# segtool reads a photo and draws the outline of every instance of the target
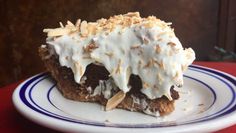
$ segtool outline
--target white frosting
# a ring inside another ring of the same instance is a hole
[[[118,89],[116,85],[114,83],[113,79],[109,78],[108,80],[99,80],[99,84],[94,90],[92,96],[101,95],[101,94],[105,97],[103,98],[109,99],[111,98],[113,94],[112,95],[112,90],[116,90]]]
[[[160,115],[159,111],[153,112],[148,108],[144,110],[143,111],[143,112],[152,116],[156,116],[155,117],[161,116]]]
[[[115,25],[109,33],[104,29],[85,37],[81,34],[82,30],[62,35],[58,37],[48,37],[47,42],[48,44],[53,46],[56,52],[59,56],[59,61],[61,65],[72,69],[76,83],[79,83],[84,73],[87,66],[91,63],[98,63],[104,66],[108,70],[116,85],[124,92],[128,92],[131,88],[128,84],[129,78],[131,74],[139,75],[142,81],[143,87],[141,92],[151,99],[159,98],[164,95],[168,97],[171,101],[170,91],[171,85],[183,85],[183,71],[192,63],[195,58],[195,52],[190,48],[184,50],[180,42],[170,27],[162,21],[158,20],[154,26],[150,27],[145,27],[146,21],[142,21],[136,24],[132,24],[128,26]],[[92,45],[93,49],[88,52],[86,48]]]
[[[138,98],[132,94],[131,96],[133,103],[134,104],[140,104],[140,98]],[[135,105],[133,105],[133,106],[134,106]]]

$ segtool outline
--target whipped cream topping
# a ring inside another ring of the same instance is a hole
[[[61,28],[51,29],[46,29],[43,31],[48,33],[47,43],[52,46],[59,57],[60,66],[65,66],[72,69],[76,83],[79,83],[87,67],[91,63],[95,63],[103,66],[110,72],[110,76],[114,81],[115,84],[125,93],[129,91],[131,87],[128,85],[129,79],[131,74],[138,75],[142,81],[142,87],[141,92],[146,95],[150,99],[158,98],[164,95],[168,97],[171,101],[170,89],[172,85],[181,86],[183,85],[183,71],[192,63],[195,58],[195,53],[191,48],[183,49],[182,45],[174,33],[173,29],[169,25],[171,24],[160,20],[153,16],[145,18],[140,17],[139,13],[135,12],[136,13],[130,13],[123,15],[114,16],[108,19],[101,19],[96,22],[86,23],[88,22],[78,20],[75,25],[68,21],[65,27],[61,24]]]

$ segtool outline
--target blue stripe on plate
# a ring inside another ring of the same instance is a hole
[[[19,94],[21,99],[23,103],[33,110],[41,114],[54,118],[70,122],[81,124],[97,126],[107,126],[111,127],[128,128],[150,128],[163,127],[176,126],[176,124],[175,123],[159,124],[150,124],[146,125],[142,124],[129,125],[119,124],[107,124],[96,122],[85,121],[68,118],[48,111],[44,109],[35,103],[32,98],[31,93],[35,85],[36,85],[46,77],[46,79],[48,74],[41,74],[39,75],[34,77],[25,83],[21,88]],[[230,89],[233,95],[231,100],[229,104],[224,108],[218,112],[214,114],[207,116],[203,118],[197,119],[186,123],[178,124],[179,125],[191,124],[218,118],[222,116],[226,115],[234,111],[235,111],[236,106],[235,104],[232,108],[228,109],[233,103],[235,101],[235,97],[236,93],[232,86],[222,79],[217,77],[217,76],[204,72],[205,71],[218,75],[226,79],[232,83],[234,85],[236,85],[236,81],[232,78],[222,73],[212,70],[196,66],[190,66],[190,69],[196,71],[203,73],[218,79],[219,80],[226,84]],[[215,91],[203,82],[197,79],[195,80],[199,82],[202,83],[210,89],[214,96],[214,100],[211,106],[214,104],[216,97]],[[28,94],[30,98],[31,102],[36,106],[31,105],[29,101],[27,101],[26,96],[25,97],[27,88],[28,90],[29,85],[32,85]],[[54,84],[49,90],[47,95],[48,99],[50,94],[49,92],[56,86]],[[187,78],[195,79],[191,77],[187,76]],[[224,111],[226,111],[224,113],[220,114],[220,113]],[[50,103],[53,104],[51,101],[50,99]],[[195,70],[198,69],[200,70]],[[199,71],[202,70],[204,71]]]
[[[228,105],[224,108],[218,112],[214,114],[218,114],[220,113],[233,104],[234,101],[235,103],[236,92],[231,85],[227,83],[227,82],[216,76],[208,73],[197,70],[196,71],[204,73],[208,75],[210,75],[219,80],[225,83],[230,89],[232,93],[233,97]],[[228,80],[229,81],[235,86],[236,86],[236,80],[220,72],[205,68],[194,65],[189,66],[192,68],[196,68],[202,70],[207,71],[211,73],[213,73]],[[236,109],[236,103],[233,107],[220,115],[218,116],[220,117],[226,115],[235,111]]]
[[[208,116],[209,117],[220,113],[225,110],[231,105],[232,105],[236,98],[236,93],[232,86],[229,84],[224,80],[212,74],[204,72],[205,71],[193,70],[199,72],[200,72],[213,77],[219,80],[229,87],[232,95],[232,98],[229,104],[225,106],[226,107],[216,113]],[[217,75],[220,75],[222,77],[226,76],[229,78],[225,78],[228,79],[230,78],[231,80],[229,81],[234,81],[230,83],[234,83],[232,84],[236,85],[236,81],[230,77],[228,77],[229,76],[223,74],[216,71],[211,70],[209,69],[201,68],[201,69],[206,71],[210,70],[208,71]],[[190,66],[194,68],[197,66]],[[198,69],[200,68],[198,67],[197,67]]]
[[[45,75],[41,77],[39,77],[39,80],[32,85],[29,90],[29,94],[28,92],[29,96],[29,98],[32,103],[38,108],[42,110],[40,111],[43,111],[50,114],[61,118],[66,118],[63,116],[61,116],[57,114],[50,112],[37,104],[33,99],[31,93],[32,95],[32,91],[34,87],[42,81],[48,78],[49,77],[48,73],[47,75]],[[67,119],[76,121],[76,119],[72,119],[68,118]],[[49,90],[54,87],[55,87],[55,84],[49,89]]]

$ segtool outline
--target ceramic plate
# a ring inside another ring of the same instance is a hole
[[[234,124],[236,123],[236,78],[228,74],[212,69],[195,65],[191,65],[185,73],[184,78],[184,84],[183,88],[178,89],[181,98],[175,102],[176,110],[168,116],[162,117],[155,117],[146,115],[141,113],[131,112],[119,109],[117,109],[107,112],[103,111],[103,106],[93,103],[86,103],[69,100],[63,97],[57,89],[54,81],[53,81],[48,73],[39,74],[28,79],[18,86],[14,92],[13,99],[14,104],[17,110],[25,116],[35,122],[50,128],[66,132],[116,132],[130,133],[132,132],[136,133],[143,132],[182,132],[209,132],[218,130]]]

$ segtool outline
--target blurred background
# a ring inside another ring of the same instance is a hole
[[[142,17],[153,15],[168,22],[173,22],[172,27],[174,27],[176,35],[180,40],[184,47],[192,47],[196,53],[198,61],[235,61],[236,43],[236,0],[52,0],[37,1],[35,0],[0,0],[0,73],[0,86],[2,86],[23,79],[43,71],[45,70],[37,52],[38,47],[45,42],[46,35],[41,31],[45,28],[54,28],[59,26],[60,21],[64,23],[68,20],[75,23],[78,18],[89,21],[94,21],[102,17],[107,18],[112,15],[126,13],[132,11],[139,11]]]

